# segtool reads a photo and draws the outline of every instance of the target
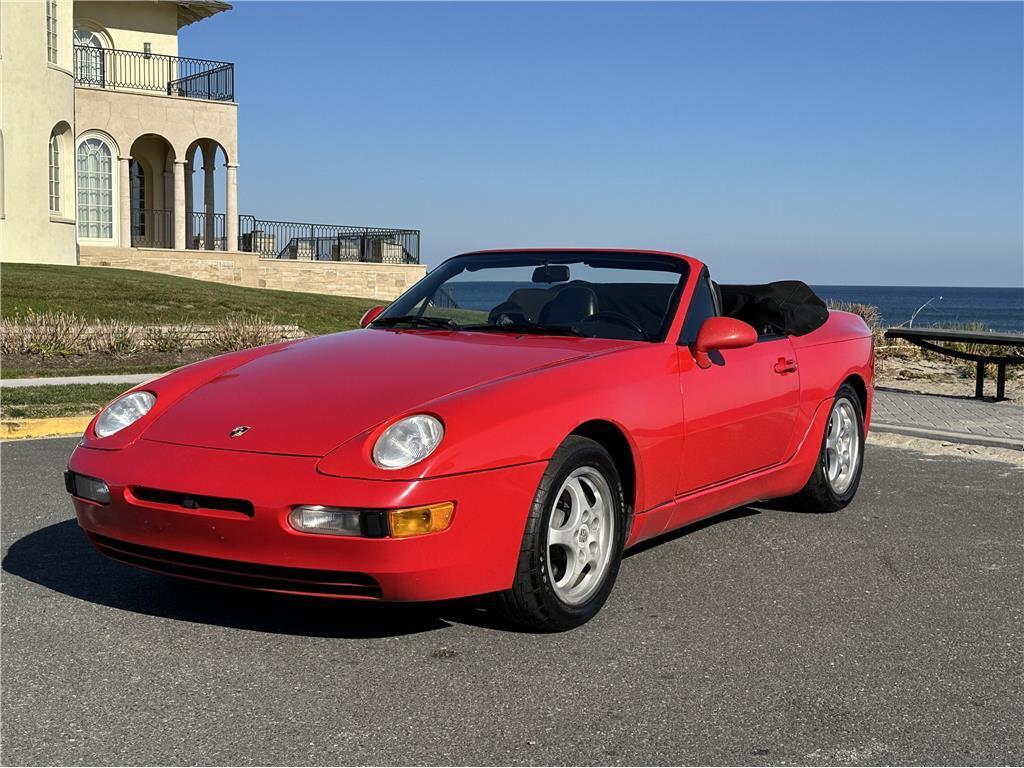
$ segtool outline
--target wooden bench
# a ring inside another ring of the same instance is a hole
[[[1024,355],[990,355],[971,353],[945,347],[940,343],[975,343],[1007,347],[1007,353],[1010,348],[1024,348],[1024,334],[1019,334],[927,328],[890,328],[885,334],[886,339],[903,339],[925,349],[959,359],[974,361],[976,365],[976,384],[975,397],[981,399],[984,395],[984,373],[986,364],[997,364],[996,401],[1005,399],[1006,365],[1024,365]]]

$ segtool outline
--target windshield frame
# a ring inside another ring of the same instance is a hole
[[[579,263],[591,266],[676,273],[680,277],[673,288],[661,327],[648,339],[635,339],[640,343],[663,343],[679,311],[679,305],[691,276],[692,268],[686,259],[677,255],[656,252],[578,249],[580,250],[522,250],[470,252],[457,255],[445,260],[399,297],[371,322],[370,327],[393,329],[400,326],[387,325],[387,319],[410,315],[429,316],[424,314],[428,305],[423,299],[434,294],[441,285],[459,274],[503,267],[523,267]],[[479,261],[479,266],[466,268],[466,261]],[[422,325],[417,330],[443,330]],[[485,332],[477,329],[464,329],[466,333]],[[603,338],[607,337],[581,335],[577,338]],[[450,332],[462,332],[462,328],[452,328]],[[510,330],[509,335],[517,332]]]

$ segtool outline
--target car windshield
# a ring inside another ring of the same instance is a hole
[[[633,253],[572,252],[472,253],[447,260],[418,283],[373,321],[372,327],[415,328],[497,333],[581,336],[646,341],[663,341],[688,273],[687,262],[674,257]]]

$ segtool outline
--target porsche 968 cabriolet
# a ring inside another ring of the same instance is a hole
[[[869,328],[855,315],[831,310],[802,282],[719,286],[701,261],[673,253],[583,250],[472,252],[448,259],[386,308],[369,309],[356,330],[244,350],[179,368],[123,394],[94,418],[70,460],[66,480],[80,525],[100,552],[123,563],[178,577],[259,590],[365,600],[432,601],[487,594],[513,621],[538,630],[567,630],[592,618],[610,596],[625,549],[724,510],[781,496],[807,511],[835,512],[852,501],[860,480],[873,391],[873,349]]]

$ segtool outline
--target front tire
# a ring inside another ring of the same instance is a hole
[[[849,384],[843,384],[835,395],[823,437],[818,461],[808,482],[795,499],[803,511],[827,513],[841,510],[853,500],[859,485],[863,464],[865,438],[863,412],[859,397]]]
[[[499,606],[509,619],[522,626],[538,631],[562,631],[582,625],[596,614],[607,600],[617,576],[626,534],[625,505],[620,477],[609,453],[596,441],[573,435],[566,439],[553,456],[540,482],[526,523],[513,587],[499,595]]]

